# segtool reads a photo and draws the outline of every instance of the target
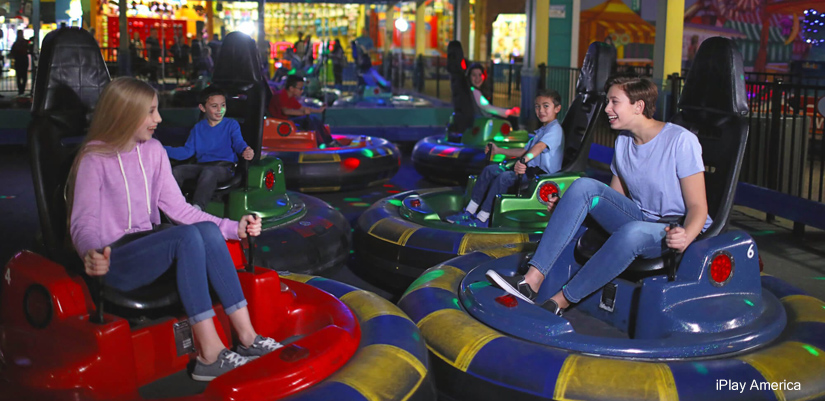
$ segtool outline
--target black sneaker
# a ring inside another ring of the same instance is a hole
[[[558,316],[562,316],[564,310],[560,308],[558,304],[552,299],[548,299],[548,300],[544,302],[541,306],[544,310],[545,309]]]
[[[490,282],[502,289],[506,292],[519,298],[526,302],[533,304],[537,294],[525,281],[523,275],[515,275],[511,277],[502,276],[493,270],[487,270],[486,276]]]

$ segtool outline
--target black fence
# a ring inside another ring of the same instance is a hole
[[[805,199],[822,203],[825,199],[825,174],[825,149],[822,144],[825,127],[825,117],[816,110],[817,101],[825,97],[825,85],[809,85],[783,82],[784,75],[763,75],[772,81],[762,81],[746,80],[746,87],[750,112],[748,116],[750,130],[740,181]],[[676,97],[682,87],[683,77],[671,76],[670,82]],[[795,77],[790,77],[792,81],[800,81]],[[754,77],[758,74],[747,74]]]

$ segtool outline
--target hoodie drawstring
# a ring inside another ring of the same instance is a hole
[[[127,207],[129,216],[128,219],[128,228],[124,231],[129,232],[132,227],[132,213],[130,192],[128,182],[123,165],[121,156],[118,151],[117,154],[119,165],[125,185],[127,200]],[[148,181],[145,173],[145,169],[141,158],[139,146],[137,147],[138,158],[144,180],[144,184],[146,196],[147,212],[151,216],[151,208],[149,202],[150,198],[148,188]]]

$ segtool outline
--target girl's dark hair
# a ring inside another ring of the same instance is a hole
[[[640,100],[644,101],[644,109],[642,112],[645,117],[652,119],[656,109],[656,103],[658,96],[658,88],[653,82],[645,78],[626,76],[618,76],[609,80],[607,85],[608,91],[611,86],[618,86],[621,90],[625,92],[631,103],[635,103]]]
[[[473,63],[468,67],[466,72],[466,76],[469,77],[472,72],[472,70],[477,69],[481,69],[483,75],[486,71],[483,66],[480,63],[476,62],[474,63]]]
[[[546,97],[552,99],[555,106],[561,106],[561,96],[556,90],[547,88],[543,88],[538,90],[535,97]]]

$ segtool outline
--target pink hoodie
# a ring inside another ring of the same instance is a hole
[[[130,152],[108,155],[88,152],[80,162],[74,192],[74,204],[71,212],[70,233],[74,246],[81,258],[91,249],[100,249],[129,233],[151,230],[154,224],[160,224],[159,208],[173,221],[180,224],[190,224],[203,221],[211,221],[217,224],[226,239],[238,239],[238,222],[213,216],[197,209],[186,202],[171,172],[171,167],[166,152],[158,140],[151,139],[145,142],[139,142]]]

